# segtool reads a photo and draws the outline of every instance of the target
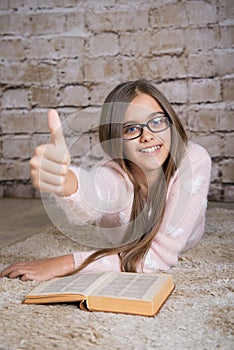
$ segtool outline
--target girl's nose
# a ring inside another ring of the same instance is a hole
[[[146,128],[144,126],[143,131],[143,132],[141,136],[140,137],[140,142],[148,142],[154,139],[155,137],[155,135],[150,131]]]

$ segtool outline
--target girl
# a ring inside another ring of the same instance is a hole
[[[118,227],[123,231],[121,244],[102,248],[91,252],[77,252],[59,257],[10,265],[2,271],[1,277],[6,276],[10,278],[20,277],[22,281],[31,280],[45,280],[82,271],[98,271],[111,270],[133,272],[152,272],[168,269],[176,264],[181,253],[197,244],[203,235],[210,175],[211,161],[209,155],[201,146],[187,141],[186,133],[177,115],[164,95],[148,80],[138,80],[120,84],[109,94],[103,106],[99,131],[100,142],[109,159],[98,167],[94,177],[96,190],[93,196],[85,195],[79,168],[70,167],[70,156],[65,143],[59,118],[56,111],[51,110],[48,115],[48,122],[53,142],[48,145],[42,145],[36,148],[34,157],[30,161],[32,181],[35,187],[41,191],[55,194],[57,202],[63,207],[69,221],[75,224],[79,221],[106,228]],[[106,205],[95,209],[95,203],[90,203],[91,198],[95,199],[99,196]]]

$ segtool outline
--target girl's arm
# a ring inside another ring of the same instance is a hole
[[[181,169],[177,173],[171,183],[169,189],[165,213],[163,221],[160,229],[152,243],[151,247],[146,257],[144,267],[144,271],[152,272],[159,269],[166,270],[177,264],[179,255],[184,251],[191,248],[199,242],[204,232],[207,203],[207,196],[210,182],[211,160],[207,152],[201,146],[194,144],[190,144],[188,148],[188,157],[183,163]]]

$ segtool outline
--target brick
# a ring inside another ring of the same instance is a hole
[[[3,59],[7,61],[12,60],[20,60],[26,57],[25,48],[26,45],[24,40],[20,39],[9,39],[1,38],[0,41],[1,55],[1,59]]]
[[[4,197],[4,187],[3,182],[2,184],[0,180],[0,198]],[[1,6],[1,5],[0,4],[0,6]]]
[[[215,181],[215,183],[211,183],[209,189],[209,194],[208,199],[211,201],[224,201],[223,190],[223,186],[221,184],[217,184]]]
[[[187,50],[189,53],[193,53],[201,51],[207,51],[216,48],[218,40],[218,31],[217,27],[213,26],[215,27],[199,28],[186,28],[185,31],[185,41]]]
[[[225,108],[222,108],[224,109],[218,111],[218,130],[223,131],[234,131],[234,110]]]
[[[120,76],[120,69],[117,58],[113,62],[113,58],[105,57],[107,58],[99,58],[93,59],[85,58],[84,61],[84,77],[85,81],[98,82],[109,80],[109,81],[118,79]]]
[[[204,102],[211,102],[220,101],[221,99],[221,88],[219,79],[202,79],[200,80],[194,80],[189,82],[188,89],[189,97],[189,101],[193,103]]]
[[[26,180],[30,178],[30,174],[29,165],[27,161],[26,162],[22,162],[13,160],[9,160],[5,162],[2,162],[0,165],[0,179],[3,180]]]
[[[234,194],[234,186],[231,184],[224,184],[224,194],[225,202],[233,202]]]
[[[87,134],[82,134],[73,138],[72,143],[71,142],[67,142],[72,145],[69,148],[69,152],[70,150],[71,157],[78,157],[80,158],[85,156],[90,150],[90,136]]]
[[[6,90],[3,94],[2,103],[2,107],[7,109],[8,108],[28,108],[30,107],[28,97],[28,90],[18,88],[20,89],[10,89]]]
[[[122,68],[122,81],[130,80],[134,80],[141,77],[149,78],[156,81],[162,80],[173,79],[178,78],[176,79],[186,78],[187,75],[186,70],[185,61],[180,58],[175,56],[171,56],[167,55],[167,56],[147,58],[143,57],[136,60],[131,59],[133,58],[123,57],[120,61]]]
[[[3,111],[2,114],[2,132],[3,134],[10,133],[32,133],[34,130],[34,122],[33,113],[32,113],[25,111],[20,112],[16,110],[17,111],[13,110],[14,111]]]
[[[202,131],[206,130],[213,131],[234,131],[234,122],[233,124],[234,116],[234,111],[225,104],[223,103],[217,103],[215,104],[207,104],[191,105],[188,110],[189,120],[189,125],[192,131]]]
[[[90,40],[90,46],[89,50],[90,54],[91,57],[110,56],[115,56],[118,52],[119,51],[118,44],[118,36],[117,34],[109,33],[103,33],[92,36]]]
[[[85,21],[88,31],[93,31],[97,33],[103,31],[113,31],[124,32],[129,30],[136,31],[134,30],[147,29],[148,27],[148,8],[142,8],[140,9],[129,6],[129,8],[121,10],[119,8],[115,11],[100,10],[94,11],[87,11],[85,14]]]
[[[228,19],[233,19],[234,17],[234,10],[233,1],[231,0],[225,0],[223,1],[219,1],[218,13],[219,17],[218,16],[219,21],[224,21]]]
[[[117,81],[110,83],[107,80],[106,82],[94,84],[90,86],[90,104],[94,105],[98,105],[103,104],[106,98],[109,93],[118,83],[118,81]]]
[[[233,159],[229,159],[231,160],[225,160],[223,164],[222,171],[223,176],[222,177],[222,181],[225,183],[233,183],[234,181],[234,164]]]
[[[184,127],[186,130],[187,132],[188,124],[188,115],[187,110],[182,103],[182,105],[180,105],[171,103],[172,107],[175,111],[178,117],[182,122]]]
[[[58,105],[59,101],[59,92],[57,88],[37,87],[32,87],[31,90],[32,98],[32,102],[33,106],[46,107],[48,108],[55,107]]]
[[[6,187],[5,194],[6,197],[23,198],[32,198],[33,196],[34,191],[32,186],[31,184],[19,183],[14,183],[9,186]]]
[[[215,157],[221,157],[223,152],[222,153],[223,141],[219,135],[213,134],[201,134],[197,133],[195,134],[191,134],[191,140],[199,144],[205,148],[208,152],[212,158]]]
[[[223,50],[219,51],[219,55],[217,57],[218,71],[220,76],[228,75],[229,74],[233,74],[234,68],[234,51],[233,49],[229,50]]]
[[[184,103],[187,101],[188,97],[188,92],[187,85],[185,81],[172,81],[170,82],[166,82],[158,84],[159,89],[163,92],[171,104],[172,103]]]
[[[150,41],[151,45],[150,50],[153,54],[158,54],[163,52],[166,53],[177,53],[177,54],[182,52],[184,48],[184,35],[182,30],[180,29],[164,29],[157,31],[153,31]]]
[[[119,43],[120,51],[121,55],[130,56],[134,55],[141,56],[146,56],[150,54],[151,48],[151,35],[152,35],[148,30],[147,32],[143,31],[137,31],[139,32],[131,33],[126,33],[120,34]]]
[[[83,72],[83,66],[81,60],[77,59],[66,59],[60,61],[57,66],[58,72],[58,82],[64,84],[78,83],[84,80]]]
[[[213,52],[212,53],[202,52],[201,53],[189,55],[188,60],[188,75],[189,77],[198,78],[207,78],[217,76],[219,76],[219,66],[217,62],[217,54]]]
[[[186,10],[188,17],[190,26],[191,25],[206,25],[217,22],[217,14],[216,7],[213,2],[209,3],[206,1],[187,1],[186,4]]]
[[[101,107],[97,108],[98,107],[87,107],[89,108],[84,108],[68,116],[64,122],[66,128],[70,131],[67,132],[75,136],[80,134],[81,133],[86,133],[92,131],[92,129],[99,127],[101,110]]]
[[[172,56],[172,57],[168,55],[156,59],[156,63],[160,78],[163,80],[172,79],[174,80],[175,78],[177,79],[186,78],[187,76],[186,62],[180,57]]]
[[[25,159],[30,157],[30,136],[9,136],[3,139],[3,147],[2,154],[3,152],[3,157],[7,159],[8,158],[12,159],[16,158],[20,158]]]
[[[193,106],[189,108],[188,115],[188,122],[189,128],[191,131],[200,132],[212,131],[212,132],[217,130],[218,120],[218,114],[216,109],[208,106],[209,107],[202,107],[195,109]]]
[[[30,151],[31,157],[34,153],[34,151],[36,147],[40,145],[49,143],[51,140],[50,141],[50,136],[49,132],[46,134],[34,134],[31,139],[30,147]]]
[[[58,37],[46,38],[36,38],[32,41],[31,39],[28,44],[27,56],[30,58],[41,59],[60,59],[65,57],[74,58],[81,56],[84,50],[84,38],[77,36],[56,36]]]
[[[48,109],[44,109],[46,110],[37,110],[32,112],[33,119],[34,123],[34,132],[41,133],[48,133],[48,119],[47,117]]]
[[[121,69],[121,80],[123,81],[139,79],[143,77],[149,77],[153,80],[157,80],[160,78],[158,69],[157,64],[157,58],[148,59],[146,58],[140,58],[136,60],[127,57],[123,57],[120,61]]]
[[[2,34],[21,35],[25,37],[31,36],[48,35],[53,35],[62,33],[73,32],[73,34],[77,34],[84,31],[84,20],[82,11],[77,12],[64,12],[58,13],[59,12],[51,13],[23,13],[18,12],[0,16],[0,30]]]
[[[222,48],[229,48],[234,47],[234,39],[233,41],[234,35],[234,25],[227,25],[225,26],[220,26],[220,36],[219,47]]]
[[[44,13],[38,14],[28,15],[30,23],[29,28],[29,33],[32,35],[44,35],[51,34],[53,35],[58,33],[59,34],[61,33],[72,32],[77,34],[84,31],[84,21],[83,12],[80,8],[79,11],[73,12],[74,11],[68,12],[56,13],[53,15],[50,13]]]
[[[211,182],[219,182],[220,180],[219,175],[220,173],[219,164],[213,162],[212,164],[211,171]]]
[[[223,101],[233,101],[234,95],[234,79],[232,78],[226,78],[228,79],[224,79],[221,81],[222,87],[222,91]]]
[[[0,31],[1,35],[8,34],[10,31],[11,26],[10,25],[10,16],[7,14],[1,14],[0,17]]]
[[[1,0],[0,5],[0,10],[7,10],[8,8],[8,0]]]
[[[229,133],[225,135],[224,142],[224,156],[227,157],[233,157],[234,159],[234,133]]]
[[[89,93],[88,89],[84,86],[66,86],[65,88],[60,91],[61,97],[61,101],[60,105],[64,106],[85,106],[89,104]]]
[[[34,10],[43,9],[51,9],[58,8],[63,7],[61,8],[71,7],[77,5],[77,0],[66,0],[66,2],[63,1],[65,0],[46,0],[48,1],[42,3],[41,0],[12,0],[8,0],[8,4],[9,8],[13,9],[16,8],[16,9],[23,8],[28,9],[29,5],[30,9]]]
[[[182,2],[178,2],[174,3],[170,3],[165,5],[162,2],[162,6],[158,7],[158,11],[159,17],[158,15],[157,21],[158,25],[163,26],[170,26],[183,27],[188,25],[188,21],[185,4]]]
[[[29,85],[34,84],[54,84],[57,82],[56,71],[56,67],[54,64],[38,62],[36,61],[34,62],[24,62],[20,63],[5,64],[0,66],[1,80],[2,83],[7,84],[21,85],[22,84]]]

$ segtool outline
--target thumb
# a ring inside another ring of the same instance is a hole
[[[66,143],[63,135],[62,124],[57,111],[52,109],[48,111],[48,124],[51,136],[52,142],[55,146],[62,146],[66,145]]]

